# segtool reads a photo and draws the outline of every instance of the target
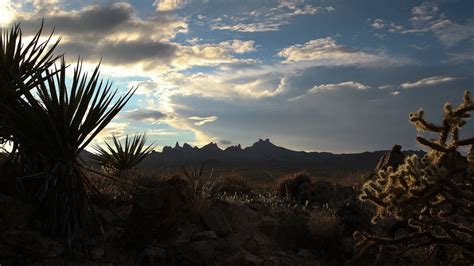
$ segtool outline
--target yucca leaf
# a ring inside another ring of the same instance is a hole
[[[126,136],[123,144],[114,134],[112,137],[112,145],[107,142],[104,142],[105,148],[98,145],[94,145],[95,153],[92,157],[96,164],[103,166],[106,170],[118,173],[129,171],[135,168],[155,147],[154,145],[145,146],[147,138],[145,133],[143,134],[137,134],[132,137]]]

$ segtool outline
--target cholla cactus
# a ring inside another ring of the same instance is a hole
[[[469,260],[474,259],[474,191],[473,187],[474,169],[474,138],[459,140],[459,132],[474,109],[474,104],[467,90],[464,95],[464,100],[458,107],[453,109],[449,103],[445,105],[442,125],[438,125],[425,121],[423,109],[410,114],[410,120],[419,131],[427,131],[439,134],[438,138],[431,140],[418,136],[417,141],[431,149],[426,155],[420,158],[415,155],[406,158],[405,162],[396,169],[390,167],[377,173],[374,179],[365,183],[359,199],[374,204],[377,210],[371,222],[376,223],[380,220],[387,217],[394,217],[415,230],[413,234],[397,238],[389,238],[358,232],[354,234],[360,252],[370,247],[376,247],[382,250],[393,250],[402,252],[411,249],[421,247],[437,247],[441,245],[450,245],[459,257]],[[470,145],[470,152],[467,157],[462,156],[458,149]]]

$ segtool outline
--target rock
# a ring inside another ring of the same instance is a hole
[[[216,199],[211,201],[210,208],[208,209],[215,209],[219,210],[230,224],[231,229],[240,232],[246,232],[250,233],[258,227],[258,225],[262,220],[262,215],[258,212],[246,206],[232,202],[221,200]]]
[[[46,237],[42,236],[39,232],[32,231],[10,230],[5,232],[2,236],[3,241],[7,250],[13,251],[15,254],[15,256],[29,258],[39,258],[37,259],[54,258],[60,256],[64,251],[63,246],[58,242]]]
[[[264,261],[263,259],[251,253],[246,250],[241,250],[239,253],[234,256],[230,258],[226,264],[233,265],[244,265],[253,266],[262,265]]]
[[[208,240],[214,240],[218,238],[216,233],[213,231],[202,231],[204,232],[200,232],[194,235],[191,240],[193,241]]]
[[[259,254],[259,244],[255,238],[253,237],[251,237],[244,240],[243,245],[244,248],[248,251],[253,254]]]
[[[105,252],[103,247],[95,247],[90,250],[90,255],[92,259],[97,260],[104,258]]]
[[[29,224],[32,218],[33,211],[32,207],[28,205],[13,197],[2,194],[0,194],[0,232],[5,230],[14,228],[19,229],[23,228]]]
[[[243,252],[242,250],[242,259],[243,265],[260,265],[263,263],[263,259],[251,253],[244,250]]]
[[[205,224],[210,230],[215,232],[218,236],[225,236],[232,232],[232,228],[227,218],[223,213],[219,207],[218,205],[212,204],[211,204],[208,209],[203,215],[203,220]]]
[[[394,168],[394,169],[398,168],[398,166],[404,162],[406,156],[405,155],[401,150],[402,147],[399,145],[394,145],[391,151],[389,151],[382,156],[377,164],[371,177],[377,174],[380,170],[384,170],[388,168],[390,166]]]
[[[166,265],[166,259],[167,259],[166,255],[166,251],[164,248],[152,246],[148,246],[144,251],[142,255],[141,261],[140,265]]]
[[[130,244],[138,248],[143,248],[149,244],[153,239],[162,240],[171,239],[174,235],[177,228],[184,215],[190,208],[192,201],[192,193],[188,182],[185,178],[175,177],[161,182],[151,191],[144,192],[135,196],[133,204],[132,210],[127,221],[127,225],[126,229],[129,237]]]
[[[306,249],[301,249],[297,252],[297,256],[301,257],[305,259],[309,259],[313,257],[313,254],[310,250]]]

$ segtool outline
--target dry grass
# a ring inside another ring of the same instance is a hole
[[[230,194],[246,194],[252,191],[251,185],[248,179],[238,173],[234,172],[229,173],[221,176],[216,180],[217,182],[214,187],[213,194],[219,194],[223,193]]]

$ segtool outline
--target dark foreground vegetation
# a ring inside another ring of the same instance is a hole
[[[216,173],[211,169],[189,166],[170,174],[139,171],[136,167],[154,146],[146,146],[146,135],[127,136],[124,144],[116,138],[104,148],[97,147],[92,160],[99,168],[87,164],[79,155],[122,108],[134,93],[133,89],[118,98],[110,85],[99,80],[98,68],[88,77],[82,74],[80,61],[75,67],[72,82],[66,82],[66,64],[62,58],[54,55],[55,44],[39,43],[40,31],[30,43],[22,44],[20,27],[16,26],[8,32],[4,32],[0,40],[0,143],[13,145],[0,159],[0,265],[344,265],[471,265],[474,261],[474,189],[474,138],[460,139],[458,134],[474,109],[474,105],[467,91],[460,106],[445,105],[443,121],[440,125],[426,121],[422,110],[410,114],[410,120],[419,130],[433,132],[438,138],[428,139],[420,136],[416,139],[430,151],[424,155],[404,155],[397,144],[382,157],[373,174],[362,176],[348,176],[338,184],[301,172],[272,179],[253,179],[234,173]]]

